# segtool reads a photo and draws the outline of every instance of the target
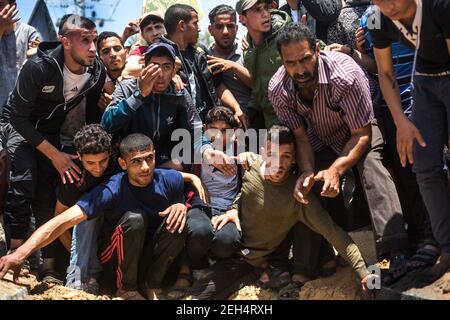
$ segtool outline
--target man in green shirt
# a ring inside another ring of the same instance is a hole
[[[360,277],[363,288],[367,288],[367,281],[373,281],[374,275],[370,275],[358,248],[344,231],[334,223],[330,216],[321,206],[317,198],[312,194],[308,195],[309,205],[302,205],[291,196],[298,175],[293,173],[292,168],[295,162],[295,139],[292,132],[287,127],[279,126],[273,126],[268,133],[265,156],[255,155],[256,159],[249,169],[243,174],[241,190],[235,201],[232,209],[217,218],[215,225],[224,225],[228,222],[233,222],[242,233],[242,246],[239,256],[230,260],[217,262],[211,269],[193,285],[190,294],[196,299],[225,299],[242,285],[243,281],[253,280],[259,268],[264,268],[268,267],[270,257],[274,254],[288,236],[291,230],[301,230],[295,227],[301,222],[316,232],[324,236],[336,249]],[[293,291],[292,298],[298,298],[298,292],[303,284],[304,277],[292,269],[291,287]],[[294,244],[294,261],[295,259],[295,242]]]
[[[271,78],[282,64],[277,49],[275,38],[280,29],[292,21],[285,11],[271,10],[271,0],[241,0],[236,3],[236,10],[239,16],[240,22],[247,28],[248,33],[245,39],[248,43],[248,48],[244,53],[244,66],[249,70],[253,82],[251,99],[247,107],[249,120],[252,128],[258,129],[263,128],[269,128],[273,125],[279,123],[274,111],[272,105],[268,99],[268,85]]]

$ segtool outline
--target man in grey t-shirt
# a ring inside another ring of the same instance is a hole
[[[215,41],[209,48],[208,64],[211,71],[214,75],[221,75],[224,84],[232,93],[241,107],[245,115],[237,115],[240,119],[246,115],[246,107],[250,101],[252,80],[249,71],[243,65],[243,55],[236,40],[236,35],[238,28],[236,21],[236,11],[231,7],[227,5],[219,5],[211,10],[209,14],[210,24],[208,29]]]

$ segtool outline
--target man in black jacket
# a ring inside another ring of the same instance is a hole
[[[200,29],[198,25],[199,19],[198,14],[194,8],[188,5],[182,4],[174,4],[167,9],[164,19],[164,23],[167,33],[167,38],[162,37],[161,42],[171,44],[174,48],[178,57],[183,62],[179,71],[182,81],[187,84],[188,90],[195,104],[202,121],[204,120],[208,111],[221,104],[218,99],[219,98],[225,106],[230,107],[233,111],[239,123],[246,127],[247,122],[239,104],[229,89],[221,82],[215,87],[213,76],[208,68],[207,59],[205,51],[197,46],[198,36]]]
[[[63,183],[71,183],[79,178],[80,168],[71,160],[77,157],[61,152],[60,140],[61,129],[66,120],[67,114],[76,107],[83,118],[77,120],[87,123],[98,122],[101,116],[97,104],[106,76],[105,69],[96,56],[96,43],[97,33],[95,23],[88,19],[74,15],[66,19],[60,31],[60,43],[44,42],[39,45],[37,56],[27,61],[20,72],[16,85],[7,102],[0,122],[2,142],[11,160],[11,179],[6,198],[5,211],[5,224],[10,250],[14,250],[24,242],[32,212],[35,216],[38,227],[53,217],[55,201],[55,189],[59,173]],[[44,261],[43,270],[51,273],[54,254],[51,245],[42,249]]]

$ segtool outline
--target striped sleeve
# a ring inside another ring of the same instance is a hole
[[[269,100],[272,104],[277,117],[280,122],[288,127],[293,131],[303,126],[303,122],[302,117],[298,112],[294,106],[293,101],[289,102],[289,98],[288,94],[285,89],[283,83],[284,73],[285,75],[284,67],[281,67],[274,75],[269,83],[268,94]]]
[[[358,72],[354,72],[353,82],[350,87],[345,89],[342,93],[341,100],[339,104],[344,113],[343,119],[350,129],[351,130],[355,130],[364,127],[370,123],[371,123],[374,118],[371,96],[367,78],[364,75],[362,71]]]

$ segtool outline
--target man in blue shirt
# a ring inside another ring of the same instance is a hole
[[[100,260],[104,264],[109,264],[114,268],[116,275],[116,295],[125,299],[144,300],[137,288],[144,289],[149,299],[156,299],[156,289],[160,287],[168,269],[184,246],[186,234],[185,232],[186,212],[183,195],[183,179],[180,173],[174,170],[155,169],[155,151],[151,139],[141,134],[131,134],[121,142],[119,164],[125,171],[114,176],[85,195],[73,206],[41,227],[20,247],[13,253],[0,259],[0,280],[9,269],[13,269],[15,278],[19,273],[21,264],[32,252],[52,242],[66,230],[83,221],[92,219],[104,213],[104,223],[99,242],[101,250]]]

